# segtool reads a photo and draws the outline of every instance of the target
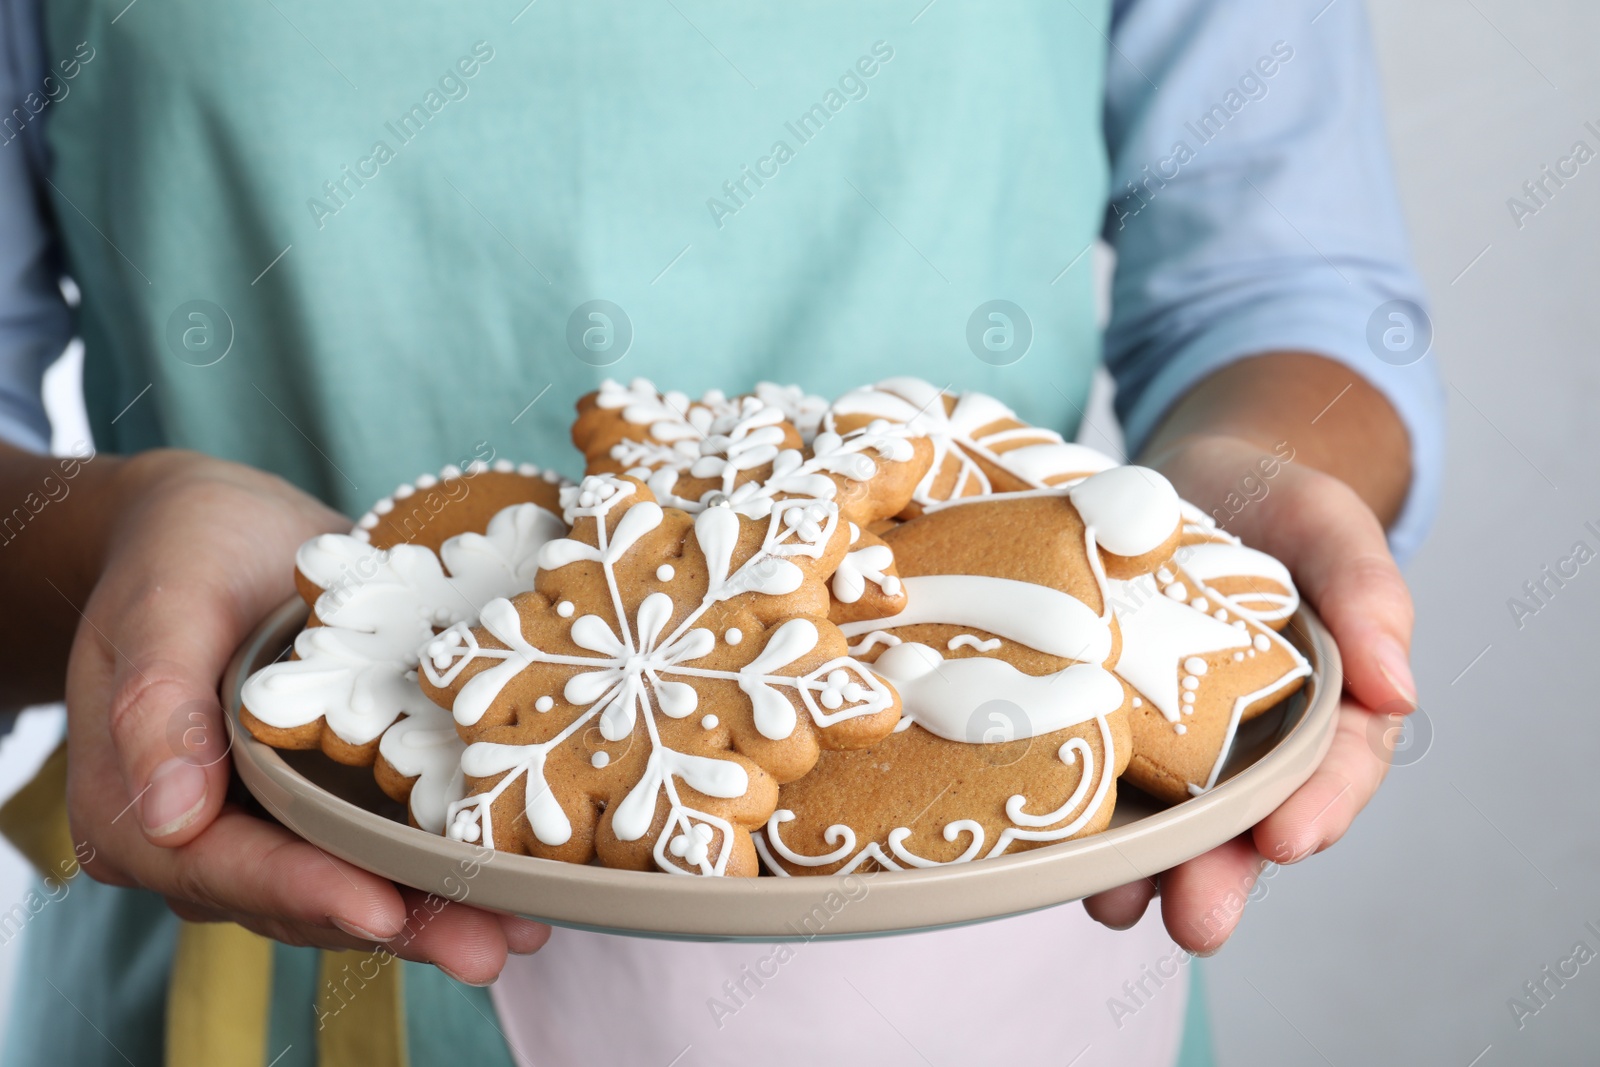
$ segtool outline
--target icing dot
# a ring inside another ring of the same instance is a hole
[[[1233,654],[1233,658],[1236,662],[1245,660],[1245,654],[1242,652],[1236,652]]]
[[[1193,704],[1196,698],[1195,693],[1191,690],[1183,692],[1182,699],[1185,704]]]
[[[714,714],[707,714],[702,718],[701,723],[702,727],[708,730],[715,729],[719,723],[718,717]]]
[[[1187,730],[1187,726],[1183,723],[1179,723],[1174,726],[1174,732],[1180,735],[1186,734]]]
[[[609,754],[603,751],[598,751],[592,754],[590,762],[597,770],[605,767],[610,763],[610,758]]]
[[[1220,621],[1226,622],[1228,619],[1228,614],[1225,609],[1219,608],[1215,613],[1214,617]]]
[[[1141,698],[1136,696],[1132,700],[1132,706],[1136,708],[1140,707],[1144,704]]]
[[[1247,651],[1248,657],[1253,658],[1257,655],[1256,651],[1252,648]]]
[[[1190,601],[1190,606],[1199,611],[1204,612],[1209,611],[1209,602],[1203,597],[1197,597]]]
[[[375,527],[378,521],[378,517],[376,514],[369,512],[361,518],[359,525],[361,528],[369,530]]]
[[[1188,593],[1184,584],[1180,582],[1174,582],[1167,586],[1164,591],[1167,596],[1175,600],[1184,601],[1188,600]]]
[[[530,477],[537,476],[540,472],[539,468],[530,463],[522,463],[517,466],[517,472],[526,477]]]
[[[1234,627],[1242,630],[1247,628],[1245,621],[1241,619],[1239,620],[1235,620],[1232,624]]]
[[[1159,582],[1165,584],[1174,581],[1174,575],[1169,569],[1162,567],[1157,572],[1157,578]]]
[[[558,615],[564,618],[570,617],[574,614],[575,608],[573,604],[569,601],[560,601],[556,608]]]
[[[441,471],[439,476],[443,479],[450,479],[459,478],[462,473],[461,468],[453,464],[447,464]]]
[[[433,474],[424,474],[417,479],[415,484],[417,488],[422,489],[430,488],[437,484],[438,480]]]
[[[474,811],[470,808],[457,811],[448,829],[448,836],[456,841],[475,842],[480,838],[480,828]]]
[[[488,465],[482,460],[473,460],[466,467],[466,473],[470,475],[475,475],[483,473],[489,469]]]
[[[496,472],[503,473],[509,473],[515,470],[515,464],[509,459],[502,458],[494,461],[493,468]]]
[[[675,575],[675,570],[670,564],[663,564],[657,568],[656,573],[657,579],[663,582],[671,581]]]
[[[364,529],[356,528],[350,536],[361,543],[370,543],[370,534]]]
[[[540,473],[544,481],[553,484],[557,484],[561,482],[561,477],[559,473],[553,470],[546,470]],[[533,468],[535,472],[538,468]],[[531,467],[533,465],[525,465]]]
[[[414,494],[415,490],[410,484],[399,486],[394,492],[392,496],[396,499],[404,499],[408,498]]]
[[[1198,676],[1204,676],[1207,672],[1208,666],[1205,660],[1198,657],[1188,657],[1183,664],[1183,669],[1190,674]]]
[[[393,510],[394,506],[394,501],[390,498],[384,498],[375,503],[372,509],[373,513],[381,516],[387,514]]]
[[[554,704],[553,700],[550,696],[546,695],[538,698],[535,702],[535,708],[537,712],[544,713],[550,711]]]
[[[726,642],[730,645],[737,645],[742,641],[743,637],[742,631],[736,627],[730,627],[725,633],[724,637]]]
[[[1183,678],[1181,683],[1184,689],[1191,692],[1197,689],[1199,685],[1199,679],[1192,674]]]
[[[1253,643],[1256,650],[1264,652],[1269,651],[1271,647],[1271,641],[1263,634],[1257,634],[1254,638]]]

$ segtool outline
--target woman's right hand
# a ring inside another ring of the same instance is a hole
[[[159,892],[178,916],[193,921],[230,921],[282,942],[336,949],[386,949],[406,959],[433,963],[460,980],[484,985],[499,973],[509,952],[535,952],[550,934],[544,925],[456,903],[426,906],[423,896],[329,855],[278,824],[253,817],[226,801],[230,775],[227,734],[217,696],[221,675],[234,650],[265,615],[293,593],[292,564],[296,546],[316,533],[349,529],[350,521],[278,478],[243,466],[179,451],[154,451],[120,462],[98,488],[111,494],[98,579],[81,614],[67,669],[69,812],[75,841],[87,872],[98,881]]]

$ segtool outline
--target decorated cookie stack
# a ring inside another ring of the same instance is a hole
[[[1231,538],[1180,499],[1164,478],[1025,424],[993,397],[949,394],[916,379],[894,379],[826,401],[768,383],[746,396],[663,394],[648,382],[609,383],[579,402],[573,437],[587,468],[576,486],[529,467],[449,469],[381,501],[350,536],[320,536],[300,549],[296,579],[313,613],[289,660],[261,669],[244,686],[242,721],[259,740],[368,766],[419,828],[497,849],[569,862],[707,875],[818,874],[928,866],[994,856],[1098,832],[1110,824],[1120,779],[1173,803],[1216,785],[1239,726],[1300,687],[1309,666],[1279,634],[1298,604],[1283,566]]]

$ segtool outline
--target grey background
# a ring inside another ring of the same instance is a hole
[[[1372,5],[1400,185],[1418,258],[1433,297],[1436,342],[1449,383],[1451,463],[1439,525],[1409,570],[1419,611],[1414,663],[1433,740],[1421,761],[1397,768],[1344,842],[1314,860],[1275,875],[1225,951],[1206,965],[1220,1060],[1235,1065],[1298,1063],[1496,1065],[1600,1063],[1600,959],[1590,963],[1519,1030],[1506,1001],[1583,942],[1600,953],[1586,920],[1600,926],[1600,800],[1593,789],[1600,734],[1595,677],[1600,661],[1600,558],[1586,566],[1519,630],[1506,602],[1583,539],[1599,552],[1600,504],[1596,343],[1600,335],[1600,160],[1591,163],[1519,230],[1505,202],[1582,138],[1600,148],[1584,121],[1600,122],[1600,8],[1590,0],[1417,0]]]
[[[1420,761],[1396,769],[1346,841],[1314,861],[1275,873],[1224,952],[1205,964],[1219,1058],[1224,1064],[1574,1064],[1600,1061],[1600,958],[1588,964],[1519,1029],[1506,1002],[1583,941],[1600,953],[1586,920],[1600,928],[1600,799],[1590,787],[1600,750],[1595,637],[1600,610],[1600,558],[1587,565],[1519,630],[1506,602],[1582,539],[1599,552],[1600,479],[1594,423],[1600,411],[1600,368],[1591,357],[1600,333],[1600,159],[1590,164],[1519,230],[1505,202],[1581,137],[1600,147],[1583,122],[1600,123],[1600,9],[1590,0],[1413,0],[1372,10],[1389,104],[1391,138],[1417,256],[1434,298],[1436,342],[1449,383],[1451,464],[1438,528],[1410,569],[1419,612],[1415,662],[1432,739]],[[53,742],[55,725],[44,712],[0,746],[0,793],[9,793]],[[27,875],[0,845],[0,900],[21,899]],[[0,998],[17,955],[12,944],[0,952]],[[55,375],[57,396],[71,395],[71,361]],[[78,431],[59,426],[58,445],[70,447]]]

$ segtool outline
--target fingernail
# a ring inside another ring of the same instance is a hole
[[[450,978],[460,983],[479,988],[486,987],[493,984],[498,976],[483,982],[476,982],[470,981],[459,975],[443,964],[435,963],[436,967]]]
[[[340,930],[349,935],[358,939],[376,942],[386,942],[393,939],[393,936],[388,937],[377,935],[358,926],[335,917],[329,916],[330,922]]]
[[[1402,698],[1415,707],[1417,703],[1416,688],[1407,653],[1397,642],[1391,639],[1384,639],[1378,646],[1376,657],[1377,665],[1380,672]]]
[[[532,955],[541,949],[548,939],[548,931],[543,925],[532,921],[519,919],[503,922],[502,927],[507,942],[508,952],[517,955]]]
[[[1220,950],[1222,946],[1218,945],[1208,949],[1200,950],[1192,950],[1191,955],[1200,958],[1210,958],[1215,956]]]
[[[1277,854],[1284,857],[1275,861],[1281,865],[1286,865],[1296,863],[1306,858],[1314,852],[1315,845],[1303,845],[1297,848],[1285,841],[1281,848],[1277,850]]]
[[[159,765],[152,774],[141,802],[140,817],[147,834],[152,837],[162,837],[181,831],[198,816],[206,801],[206,775],[203,769],[181,758],[174,757]]]

